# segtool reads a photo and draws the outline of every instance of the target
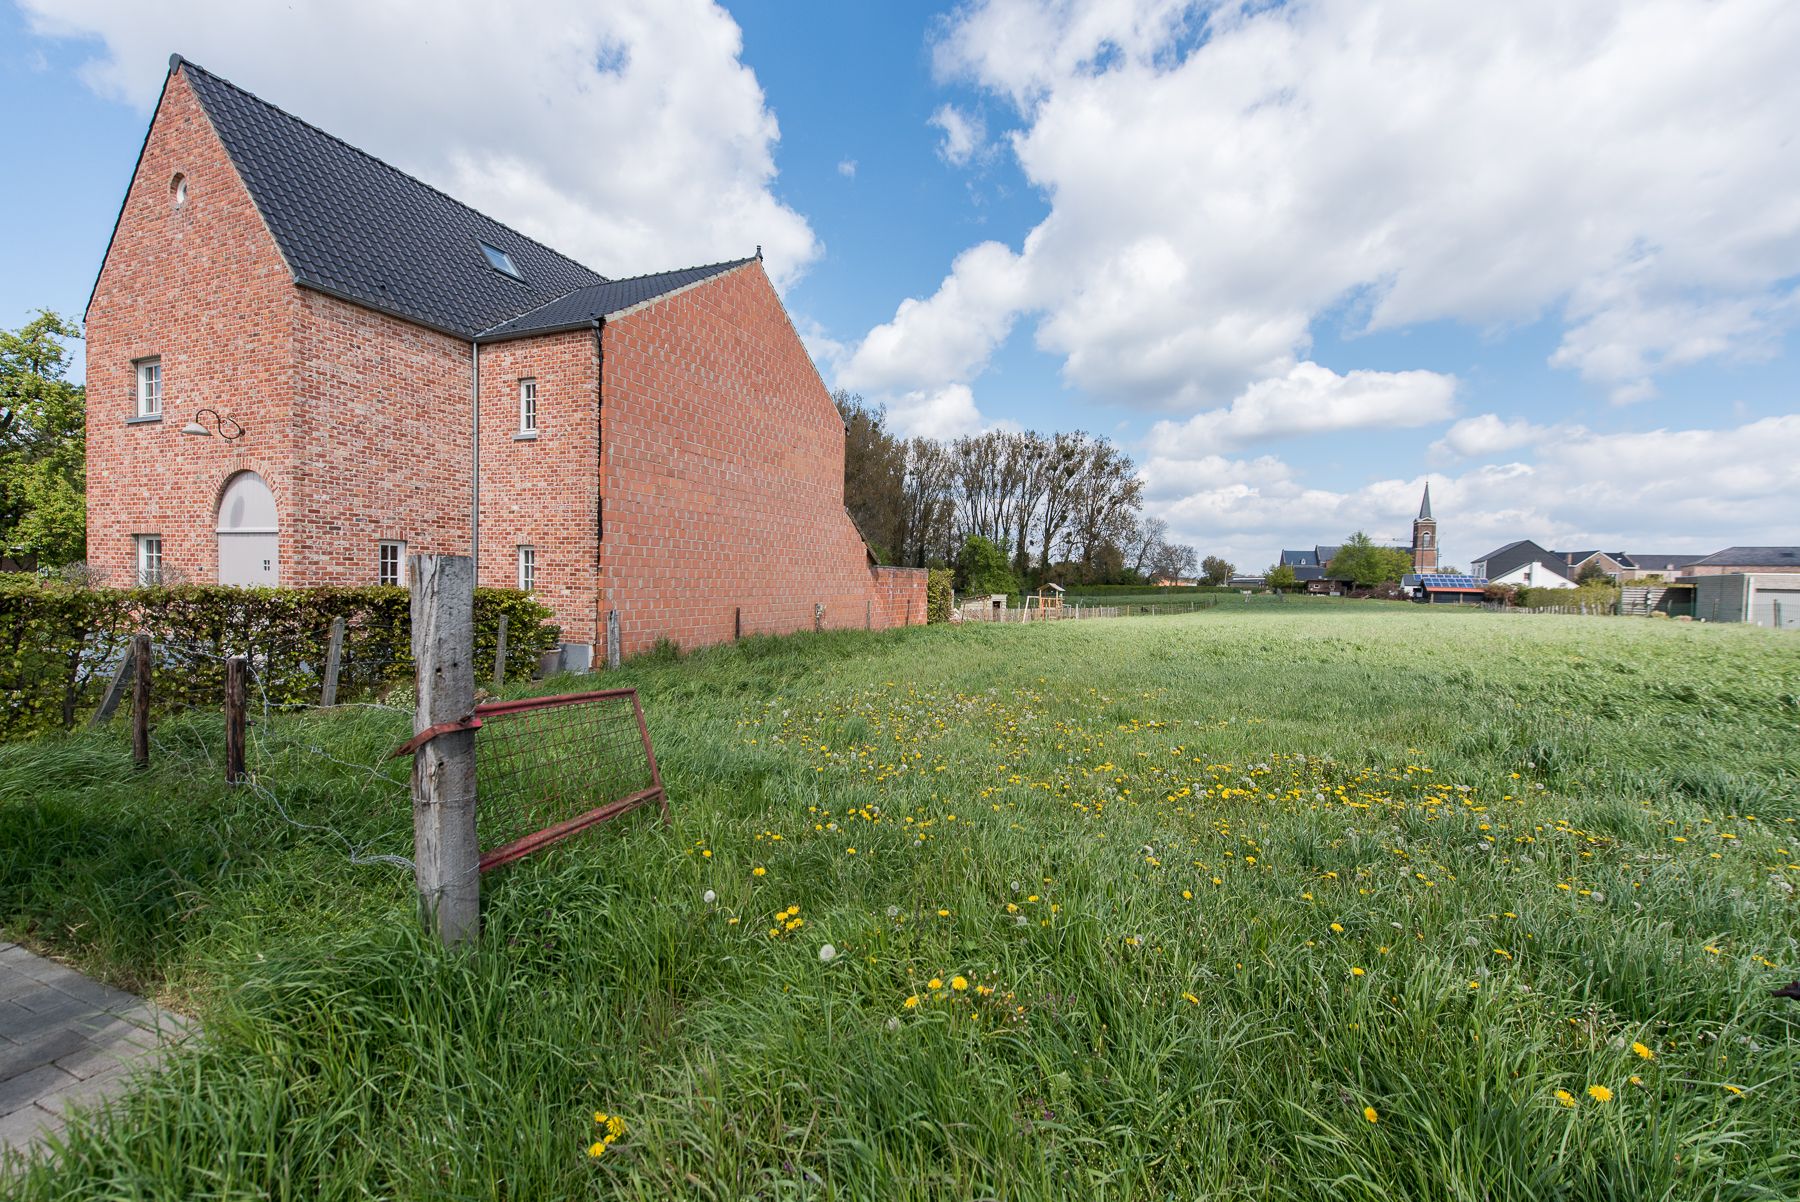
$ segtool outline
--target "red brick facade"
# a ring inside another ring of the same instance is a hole
[[[843,503],[844,432],[841,419],[759,263],[751,264],[607,322],[603,332],[602,398],[604,527],[601,608],[620,611],[622,649],[630,655],[665,635],[686,646],[729,640],[740,615],[743,633],[783,632],[820,624],[828,628],[886,627],[906,620],[913,591],[923,621],[924,572],[894,568],[877,579]]]
[[[276,497],[283,585],[374,583],[379,541],[404,541],[409,551],[467,553],[471,539],[473,350],[480,356],[480,581],[487,585],[517,585],[520,545],[535,549],[535,591],[555,612],[568,642],[600,643],[607,609],[619,610],[625,655],[668,637],[687,647],[731,638],[740,608],[743,632],[781,632],[823,626],[876,628],[924,621],[924,572],[874,568],[842,505],[843,425],[759,262],[749,264],[586,329],[474,346],[468,342],[298,286],[181,72],[173,74],[154,119],[88,314],[89,560],[119,581],[135,570],[135,534],[161,534],[167,573],[197,582],[218,579],[215,515],[223,487],[239,470],[257,470]],[[135,359],[162,359],[163,418],[134,422]],[[200,407],[213,407],[244,427],[236,443],[179,432]],[[521,437],[520,381],[536,381],[537,430]],[[188,185],[179,205],[170,183],[179,173]]]

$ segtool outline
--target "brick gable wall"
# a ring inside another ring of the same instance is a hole
[[[284,530],[295,522],[296,504],[292,475],[294,380],[292,366],[298,299],[288,270],[197,100],[179,74],[170,79],[124,202],[114,238],[87,313],[88,557],[112,584],[129,584],[135,570],[134,534],[161,533],[168,577],[208,582],[217,578],[216,505],[228,479],[242,469],[258,470],[272,490]],[[164,414],[160,422],[131,423],[136,407],[135,359],[161,358]],[[201,407],[213,407],[244,425],[245,437],[234,444],[179,433]],[[188,182],[187,202],[175,205],[170,182],[180,172]]]
[[[825,628],[883,627],[924,619],[924,571],[904,569],[873,570],[843,503],[843,428],[838,413],[759,263],[754,263],[608,322],[603,335],[602,403],[603,565],[600,610],[619,609],[623,653],[646,650],[663,636],[689,647],[731,639],[740,607],[743,633],[779,633],[812,628],[820,604]]]

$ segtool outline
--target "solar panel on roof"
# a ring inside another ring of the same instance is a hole
[[[1485,580],[1467,574],[1421,574],[1419,583],[1426,588],[1459,589],[1479,589],[1485,585]]]

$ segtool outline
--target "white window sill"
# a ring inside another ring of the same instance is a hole
[[[131,425],[160,423],[163,419],[163,415],[159,413],[155,414],[139,415],[125,419],[125,424]]]
[[[533,441],[537,440],[539,431],[535,430],[516,433],[513,437],[513,441]]]

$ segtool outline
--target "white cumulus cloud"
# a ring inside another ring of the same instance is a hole
[[[1430,452],[1434,458],[1454,457],[1467,458],[1502,453],[1531,445],[1555,432],[1549,427],[1536,425],[1525,419],[1506,420],[1495,414],[1489,413],[1461,420],[1452,425],[1442,438],[1432,444]]]
[[[1707,360],[1763,355],[1794,320],[1800,262],[1800,205],[1800,156],[1792,153],[1793,114],[1800,111],[1800,6],[1785,0],[1529,0],[1469,7],[1432,0],[1317,0],[1288,6],[1173,0],[974,0],[951,19],[934,49],[940,74],[987,91],[1015,111],[1021,127],[1004,140],[1050,212],[1013,250],[1017,289],[983,290],[969,276],[985,264],[959,257],[933,301],[958,294],[980,345],[1029,315],[1039,347],[1061,358],[1066,378],[1097,397],[1169,412],[1219,405],[1259,378],[1283,375],[1309,351],[1315,322],[1343,322],[1353,332],[1452,319],[1489,330],[1551,317],[1564,333],[1553,360],[1623,402],[1649,394],[1659,371]],[[871,335],[870,360],[942,315],[942,304],[909,301]],[[972,347],[914,371],[918,387],[968,381],[986,362]]]
[[[938,151],[940,157],[953,166],[965,166],[984,149],[986,141],[985,122],[979,113],[969,113],[947,103],[933,114],[928,123],[940,130],[941,136]]]
[[[1313,362],[1301,362],[1282,375],[1255,381],[1227,407],[1205,411],[1182,422],[1160,421],[1151,429],[1151,443],[1164,455],[1192,455],[1239,448],[1280,437],[1361,429],[1414,427],[1446,419],[1453,414],[1456,379],[1429,371],[1384,372],[1356,370],[1341,375]]]
[[[634,5],[545,0],[516,15],[469,3],[337,0],[282,6],[215,0],[20,0],[32,31],[42,37],[98,40],[81,74],[95,91],[149,111],[172,50],[607,274],[624,275],[746,255],[759,243],[777,283],[792,282],[821,251],[807,220],[774,195],[777,124],[753,71],[743,63],[741,30],[723,9],[707,0],[680,0]]]

